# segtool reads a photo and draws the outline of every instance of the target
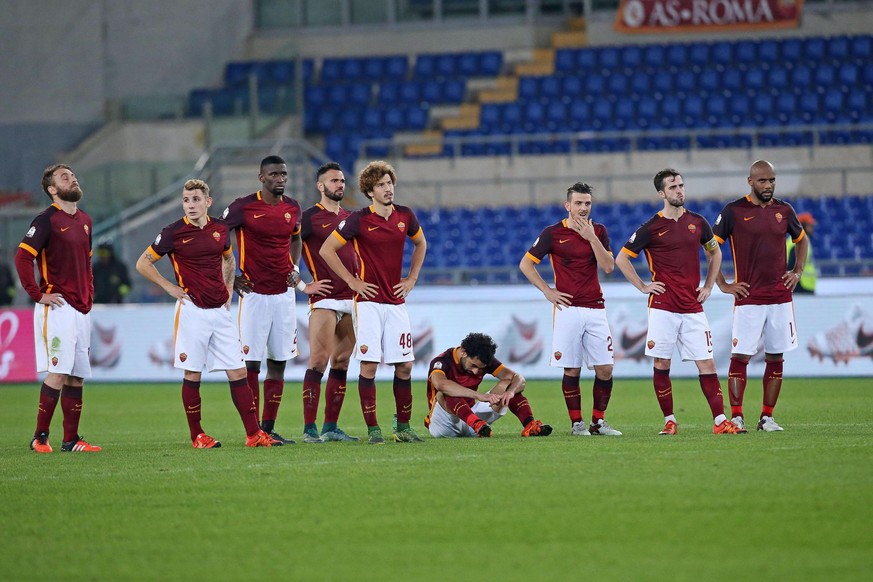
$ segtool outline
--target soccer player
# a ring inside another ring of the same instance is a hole
[[[48,441],[51,420],[59,400],[63,414],[63,431],[62,452],[98,452],[103,448],[86,442],[78,432],[83,400],[84,379],[92,377],[89,356],[91,328],[90,317],[94,293],[91,259],[92,246],[91,217],[77,207],[83,193],[75,175],[68,165],[59,164],[46,167],[42,177],[42,188],[52,201],[52,205],[37,216],[24,236],[15,257],[15,265],[22,287],[35,302],[34,326],[37,372],[48,372],[41,387],[36,428],[29,447],[37,453],[51,453],[53,449]],[[35,282],[34,260],[40,272],[40,283]]]
[[[703,217],[684,208],[686,198],[684,180],[676,169],[664,169],[654,176],[654,186],[664,204],[663,209],[636,230],[623,247],[615,263],[625,276],[638,290],[649,295],[649,310],[646,355],[654,358],[654,389],[665,419],[665,426],[660,435],[675,435],[679,430],[673,409],[672,386],[669,374],[673,349],[678,348],[683,361],[694,360],[700,373],[699,381],[714,418],[713,433],[718,434],[736,434],[736,428],[724,415],[724,401],[712,354],[713,349],[709,325],[702,305],[711,294],[721,261],[721,251],[708,223]],[[637,257],[643,250],[646,254],[652,275],[652,283],[643,283],[629,259]],[[705,283],[700,285],[699,246],[703,246],[708,268]]]
[[[608,274],[614,270],[614,260],[606,227],[591,220],[592,188],[587,184],[579,182],[568,188],[564,205],[569,217],[545,228],[521,260],[519,268],[527,278],[553,305],[553,339],[550,366],[564,368],[562,388],[571,423],[571,436],[605,435],[618,436],[622,433],[614,429],[605,421],[604,416],[612,392],[614,358],[611,334],[604,307],[604,301],[597,273],[598,267]],[[594,370],[592,422],[588,428],[582,416],[581,405],[580,374],[582,365]],[[555,288],[551,288],[538,273],[535,266],[548,254],[555,273]]]
[[[747,364],[756,351],[763,335],[766,364],[763,379],[763,406],[757,426],[758,431],[775,432],[784,430],[772,417],[782,385],[783,354],[798,347],[798,339],[791,294],[803,274],[809,242],[791,205],[774,197],[776,176],[773,164],[760,159],[751,166],[748,178],[751,193],[726,205],[715,222],[714,233],[719,243],[730,240],[735,268],[735,281],[728,284],[722,273],[718,275],[719,289],[735,297],[732,333],[732,353],[728,382],[732,420],[742,431],[746,431],[742,407],[747,380]],[[792,271],[786,268],[786,235],[790,235],[795,245],[795,262]]]
[[[201,407],[200,387],[202,368],[226,371],[232,399],[245,427],[247,447],[270,447],[273,442],[270,436],[259,428],[252,393],[248,386],[238,332],[229,311],[236,265],[232,251],[227,227],[206,214],[212,203],[208,185],[203,180],[188,180],[184,185],[181,198],[184,217],[165,227],[137,261],[136,268],[141,275],[161,288],[176,300],[174,348],[174,367],[184,370],[182,399],[186,414],[193,448],[204,449],[221,447],[221,443],[204,432],[201,425]],[[177,285],[161,276],[154,264],[167,254],[173,264]]]
[[[411,326],[404,301],[415,285],[426,253],[426,239],[416,215],[410,208],[394,204],[394,193],[397,177],[394,168],[384,161],[373,161],[363,169],[359,177],[359,188],[373,204],[349,215],[323,244],[320,253],[328,267],[355,292],[355,356],[360,362],[359,391],[364,418],[368,428],[368,444],[381,444],[385,442],[377,420],[375,375],[380,360],[395,367],[393,385],[398,425],[394,433],[394,442],[418,442],[422,440],[409,425],[412,407],[411,372],[414,359]],[[338,255],[338,250],[353,240],[359,263],[359,278],[347,269]],[[406,277],[402,277],[403,248],[408,236],[414,245],[410,269]]]
[[[303,382],[304,433],[318,435],[315,424],[321,389],[321,381],[325,371],[330,363],[326,386],[324,419],[320,436],[323,441],[359,441],[358,437],[349,436],[337,424],[346,391],[347,372],[355,338],[352,316],[354,291],[331,271],[319,253],[322,246],[341,221],[351,214],[340,205],[344,197],[345,179],[341,166],[334,161],[321,166],[316,173],[316,185],[321,197],[319,203],[304,211],[301,223],[302,257],[314,279],[333,281],[331,291],[325,295],[310,296],[309,338],[310,344],[310,358]],[[352,245],[344,245],[338,252],[341,261],[350,273],[357,273],[357,259]]]
[[[522,437],[547,436],[552,433],[552,427],[534,418],[529,402],[522,393],[525,387],[525,379],[504,365],[494,357],[497,347],[490,336],[480,333],[469,333],[460,346],[446,350],[431,361],[428,377],[427,390],[429,412],[424,424],[435,438],[474,437],[491,437],[492,424],[504,416],[508,409],[519,418],[523,427]],[[490,374],[498,378],[498,382],[486,393],[477,392],[485,374]]]
[[[235,230],[239,255],[239,267],[242,275],[235,280],[235,287],[240,294],[239,311],[239,332],[244,354],[248,383],[253,393],[256,415],[259,407],[260,391],[259,377],[262,361],[266,355],[267,370],[264,382],[264,403],[260,427],[272,437],[274,445],[294,444],[293,440],[285,438],[275,431],[275,423],[284,389],[285,363],[298,355],[294,285],[309,293],[316,293],[329,288],[330,281],[322,281],[306,286],[299,282],[298,267],[301,252],[300,229],[301,208],[297,201],[284,195],[288,174],[285,160],[272,154],[262,160],[258,177],[262,185],[261,191],[238,198],[225,209],[221,219],[229,230]],[[321,443],[318,433],[304,433],[304,443]]]

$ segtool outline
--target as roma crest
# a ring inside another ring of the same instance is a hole
[[[689,224],[687,229],[693,233],[695,232],[697,228],[696,225],[692,224]]]
[[[398,222],[397,226],[400,231],[404,231],[406,227],[405,222],[401,221],[399,222]]]
[[[366,354],[368,350],[368,346],[367,345],[363,345],[359,347],[361,354]]]
[[[212,233],[213,238],[217,241],[220,241],[221,236],[217,231]]]
[[[58,362],[58,358],[56,357],[52,357],[51,362],[52,362],[52,366],[57,366]]]
[[[562,355],[563,354],[559,351],[557,351],[554,353],[554,357],[556,361],[559,361],[561,359]]]
[[[248,354],[250,350],[250,346],[246,345],[244,346],[243,347],[243,353],[247,355]]]
[[[783,221],[783,216],[781,213],[777,212],[775,215],[776,221],[777,219],[777,223],[781,223],[782,219]]]
[[[185,353],[180,353],[179,358],[181,362],[185,362],[187,359],[187,354]]]
[[[291,222],[291,217],[290,213],[286,212],[284,215],[284,218],[287,224]]]
[[[655,343],[652,339],[647,342],[647,346],[650,350],[654,348],[656,344]]]

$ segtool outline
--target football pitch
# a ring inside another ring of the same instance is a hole
[[[203,387],[203,426],[224,444],[219,450],[191,449],[178,384],[91,384],[86,387],[81,433],[105,450],[95,454],[60,453],[61,413],[59,406],[52,427],[53,455],[37,455],[28,449],[36,414],[38,386],[0,386],[0,577],[4,580],[479,580],[676,580],[727,579],[838,580],[868,579],[873,561],[873,383],[868,379],[786,379],[776,416],[785,433],[754,432],[761,396],[760,379],[750,379],[745,408],[753,431],[745,435],[713,435],[707,406],[696,380],[673,380],[679,435],[658,437],[663,421],[649,380],[617,380],[607,419],[624,437],[571,437],[559,382],[530,381],[526,391],[536,416],[557,429],[550,437],[522,439],[520,422],[510,414],[495,425],[492,439],[433,440],[421,425],[425,404],[423,383],[414,383],[414,424],[425,443],[372,446],[362,443],[299,444],[271,449],[248,449],[226,383]],[[276,430],[292,439],[302,431],[300,383],[288,383]],[[351,382],[340,422],[349,434],[366,436],[355,387]],[[379,383],[378,413],[386,437],[390,432],[393,398],[389,384]],[[586,420],[590,412],[590,379],[585,379],[582,399]]]

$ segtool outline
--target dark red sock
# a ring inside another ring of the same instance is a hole
[[[43,383],[40,390],[40,394],[36,427],[34,436],[42,432],[50,433],[50,424],[60,396],[61,392]]]
[[[580,376],[571,376],[564,373],[562,380],[562,390],[571,423],[582,421],[581,404]]]
[[[251,390],[252,391],[253,403],[255,410],[255,414],[256,418],[260,418],[260,393],[259,372],[257,371],[247,369],[246,375],[247,383]]]
[[[325,414],[324,419],[325,423],[336,423],[340,414],[346,392],[347,374],[347,370],[335,369],[331,368],[328,373],[325,392]]]
[[[192,442],[195,440],[198,435],[204,432],[201,425],[201,408],[200,381],[195,382],[188,380],[183,380],[182,387],[182,399],[185,410]]]
[[[593,399],[592,422],[596,422],[603,419],[610,399],[613,386],[613,379],[603,380],[595,376],[593,387]]]
[[[282,397],[284,388],[284,379],[265,379],[263,384],[264,398],[264,402],[262,416],[262,420],[266,422],[275,422]],[[257,419],[257,412],[255,415]]]
[[[60,398],[63,415],[63,421],[64,443],[78,440],[78,430],[82,407],[82,396],[83,388],[80,386],[75,386],[64,385],[61,394]]]
[[[376,387],[374,378],[366,378],[359,375],[358,385],[361,407],[365,423],[369,427],[374,427],[378,425],[376,413]]]
[[[522,394],[516,394],[510,401],[508,405],[509,410],[521,421],[522,426],[526,426],[530,421],[534,420],[532,410],[526,397]]]
[[[469,398],[453,397],[446,396],[446,408],[453,414],[457,416],[470,426],[473,427],[475,422],[478,418],[473,412],[471,407],[475,400]]]
[[[716,373],[710,374],[699,374],[699,381],[701,388],[707,400],[714,418],[724,413],[724,401],[718,377]]]
[[[743,416],[742,408],[744,393],[747,381],[747,370],[748,362],[732,356],[730,363],[728,381],[729,398],[732,417]]]
[[[401,379],[395,375],[393,381],[393,391],[396,405],[397,419],[398,424],[403,423],[408,424],[411,417],[412,401],[411,378]]]
[[[666,417],[673,414],[673,408],[672,385],[669,374],[669,369],[665,370],[654,368],[653,384],[658,402],[664,416]]]
[[[777,402],[782,385],[783,365],[783,360],[775,361],[767,361],[763,378],[763,405],[769,413],[762,412],[762,416],[772,416],[773,410]]]
[[[229,382],[232,400],[237,410],[244,425],[247,436],[251,436],[255,434],[260,430],[256,414],[253,400],[253,396],[246,379],[242,379]]]
[[[316,424],[317,413],[320,396],[323,373],[320,373],[313,369],[307,369],[304,376],[302,392],[304,425]]]

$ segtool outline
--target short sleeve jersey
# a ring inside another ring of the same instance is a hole
[[[792,300],[792,293],[784,285],[782,278],[787,269],[786,235],[790,235],[795,243],[801,240],[805,234],[792,206],[786,202],[773,198],[767,206],[759,206],[752,203],[749,195],[726,205],[714,223],[714,233],[719,243],[730,242],[737,280],[749,283],[749,296],[736,300],[735,305],[760,305],[785,303]]]
[[[604,301],[601,287],[599,283],[597,261],[591,244],[575,231],[569,228],[566,219],[545,228],[525,255],[538,265],[545,256],[549,255],[555,274],[556,290],[572,295],[571,306],[604,309]],[[604,224],[592,223],[596,235],[606,250],[611,252],[608,234]]]
[[[191,223],[185,217],[164,228],[153,243],[147,250],[156,259],[168,254],[172,262],[178,285],[183,288],[196,306],[207,309],[220,307],[227,303],[229,295],[224,282],[222,267],[223,256],[232,253],[227,227],[220,221],[210,218],[202,229]]]
[[[424,236],[417,217],[411,209],[404,206],[395,205],[392,214],[386,219],[377,214],[372,206],[355,211],[346,218],[333,233],[343,244],[352,241],[359,260],[359,275],[362,280],[376,285],[378,289],[375,297],[369,300],[357,295],[357,301],[371,301],[388,304],[401,304],[405,302],[404,298],[395,296],[393,287],[401,282],[403,253],[406,237],[410,237],[414,241]]]
[[[644,250],[653,280],[663,282],[667,290],[661,295],[650,294],[649,307],[677,313],[697,313],[703,311],[703,305],[697,301],[697,289],[700,284],[700,246],[713,240],[713,232],[708,222],[699,214],[685,210],[677,221],[665,217],[659,212],[638,228],[625,244],[621,251],[635,258]]]
[[[260,294],[269,295],[284,293],[288,290],[287,278],[293,268],[290,253],[290,238],[300,232],[301,207],[296,200],[283,196],[275,206],[263,200],[261,191],[236,199],[224,212],[221,219],[230,230],[235,230],[239,255],[239,268],[243,275],[253,283],[253,291]]]
[[[476,392],[485,375],[475,375],[467,373],[462,369],[456,348],[451,348],[438,355],[430,362],[428,375],[427,386],[428,410],[432,410],[436,397],[437,391],[432,384],[431,377],[435,374],[443,374],[447,379]],[[494,357],[485,368],[484,373],[497,376],[500,372],[504,365]]]
[[[326,209],[319,203],[303,212],[301,223],[301,236],[303,243],[303,250],[302,257],[307,267],[315,280],[329,279],[333,290],[325,296],[314,295],[310,296],[310,304],[314,305],[322,299],[332,299],[345,300],[353,298],[354,293],[343,280],[333,273],[319,253],[324,242],[336,228],[342,220],[346,219],[351,213],[346,209],[340,208],[337,214]],[[338,250],[338,256],[345,267],[353,274],[357,274],[357,257],[354,250],[353,245],[345,245]]]
[[[34,287],[32,273],[27,281],[22,277],[22,284],[30,297],[38,302],[43,294],[58,293],[75,309],[82,313],[89,313],[93,305],[94,288],[91,258],[92,242],[92,219],[80,208],[72,216],[54,204],[36,216],[18,247],[36,259],[40,276],[39,288]]]

